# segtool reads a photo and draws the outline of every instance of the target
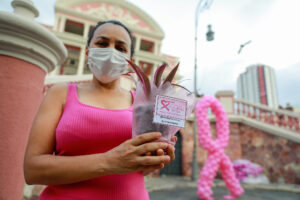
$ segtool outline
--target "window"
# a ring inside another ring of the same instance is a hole
[[[149,76],[150,75],[152,74],[153,64],[154,63],[143,62],[145,61],[141,61],[140,60],[139,65],[143,70],[145,74]]]
[[[79,62],[80,48],[75,46],[67,45],[65,45],[68,51],[68,56],[66,62],[62,65],[60,74],[71,75],[77,74],[77,70]]]
[[[150,52],[154,53],[153,52],[154,46],[154,42],[149,41],[145,40],[141,40],[141,43],[140,50]]]
[[[84,29],[84,24],[82,23],[77,22],[70,20],[66,20],[65,28],[65,32],[67,32],[79,35],[83,35]]]
[[[75,65],[75,63],[76,63],[74,59],[70,59],[70,65]]]

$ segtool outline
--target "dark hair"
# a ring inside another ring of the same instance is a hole
[[[131,45],[130,50],[131,48],[131,53],[130,57],[132,57],[134,54],[134,43],[132,34],[130,30],[123,24],[119,21],[113,20],[110,20],[106,21],[102,21],[98,22],[96,26],[90,31],[87,42],[87,46],[89,46],[92,38],[93,38],[94,34],[94,33],[97,29],[99,27],[104,24],[109,23],[121,26],[122,27],[126,30],[129,35],[131,41]]]

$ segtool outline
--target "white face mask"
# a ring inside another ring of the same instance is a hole
[[[90,48],[89,50],[88,61],[88,65],[91,71],[98,80],[103,83],[108,83],[113,81],[119,78],[119,77],[127,72],[127,68],[128,64],[126,60],[127,58],[129,61],[129,56],[116,50],[113,48]]]

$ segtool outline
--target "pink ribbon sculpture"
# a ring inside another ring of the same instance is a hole
[[[241,195],[244,191],[236,177],[234,171],[232,164],[230,160],[224,151],[228,143],[229,137],[229,126],[227,116],[220,102],[216,99],[212,97],[205,96],[197,103],[196,110],[196,114],[197,120],[199,141],[203,148],[208,151],[209,154],[205,165],[202,169],[198,183],[198,189],[197,193],[198,197],[204,200],[214,200],[211,196],[213,193],[211,188],[213,180],[217,173],[218,169],[222,172],[222,176],[231,195],[223,197],[227,199],[232,199],[236,198]],[[210,124],[207,115],[209,107],[216,116],[216,121],[217,137],[214,141],[210,132]]]

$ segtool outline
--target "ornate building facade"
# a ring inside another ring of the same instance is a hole
[[[89,33],[99,20],[100,21],[114,19],[122,22],[132,31],[135,49],[134,62],[140,65],[148,75],[152,74],[156,67],[165,62],[168,63],[171,69],[178,62],[178,58],[161,53],[162,41],[164,37],[164,33],[160,26],[148,15],[145,12],[134,5],[124,0],[75,0],[71,1],[67,0],[57,0],[55,6],[55,24],[51,27],[45,26],[50,30],[64,43],[68,51],[68,57],[64,64],[48,75],[76,75],[91,74],[87,66],[87,59],[85,54],[86,50],[86,43]]]

